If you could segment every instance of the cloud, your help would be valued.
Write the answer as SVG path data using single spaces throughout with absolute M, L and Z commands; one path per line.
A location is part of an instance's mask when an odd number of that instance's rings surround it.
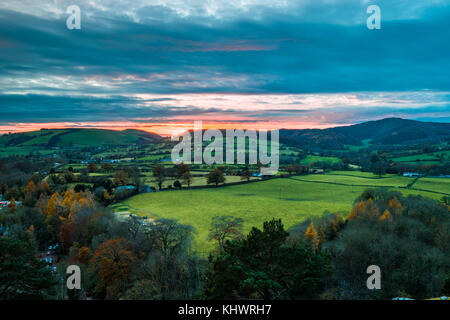
M 450 4 L 444 1 L 367 1 L 345 0 L 259 1 L 253 0 L 219 1 L 173 0 L 135 1 L 76 1 L 82 12 L 82 30 L 67 30 L 65 9 L 74 1 L 15 1 L 5 0 L 0 3 L 0 97 L 2 121 L 35 121 L 39 122 L 71 119 L 81 121 L 156 119 L 166 120 L 172 117 L 220 116 L 233 113 L 243 121 L 261 118 L 282 120 L 292 116 L 307 122 L 307 117 L 326 123 L 346 122 L 394 114 L 415 117 L 448 119 L 450 53 L 450 42 L 445 41 L 450 25 Z M 368 30 L 365 25 L 367 6 L 373 3 L 379 4 L 382 14 L 382 30 Z

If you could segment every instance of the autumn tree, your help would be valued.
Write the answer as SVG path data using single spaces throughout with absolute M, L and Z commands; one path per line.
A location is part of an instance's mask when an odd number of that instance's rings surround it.
M 391 219 L 391 215 L 390 211 L 386 209 L 383 213 L 380 218 L 381 221 L 383 221 Z
M 308 228 L 305 233 L 305 237 L 306 239 L 311 245 L 313 252 L 315 252 L 318 250 L 319 246 L 319 241 L 318 234 L 315 228 L 313 223 L 311 222 Z
M 98 166 L 94 163 L 89 163 L 87 167 L 87 168 L 89 172 L 90 173 L 94 173 L 98 171 Z
M 30 194 L 30 195 L 34 194 L 36 190 L 36 186 L 34 182 L 31 179 L 26 186 L 24 188 L 24 193 L 26 194 Z
M 103 242 L 97 249 L 91 259 L 91 264 L 98 272 L 100 281 L 96 286 L 95 290 L 97 294 L 103 295 L 108 299 L 118 299 L 129 280 L 129 275 L 131 271 L 131 265 L 137 259 L 131 248 L 127 240 L 123 238 L 116 238 Z
M 15 199 L 13 198 L 7 206 L 7 208 L 10 213 L 14 213 L 15 212 L 17 207 Z
M 118 170 L 114 175 L 114 181 L 115 185 L 119 186 L 123 185 L 127 185 L 129 182 L 129 176 L 127 172 L 123 170 Z
M 46 211 L 47 216 L 50 216 L 55 214 L 59 214 L 61 211 L 63 199 L 58 192 L 55 192 L 51 197 L 48 202 L 47 207 L 47 213 Z
M 360 201 L 355 205 L 353 207 L 350 212 L 350 213 L 346 219 L 351 220 L 357 217 L 363 217 L 361 216 L 371 217 L 375 217 L 379 216 L 379 211 L 377 207 L 374 203 L 372 198 L 367 199 L 369 200 L 364 201 L 364 200 Z
M 46 195 L 50 194 L 50 188 L 47 182 L 43 180 L 44 181 L 41 181 L 38 187 L 39 193 L 42 194 L 46 194 Z
M 47 206 L 46 215 L 46 223 L 48 232 L 50 233 L 55 241 L 58 237 L 60 228 L 62 221 L 60 218 L 64 212 L 64 208 L 62 204 L 63 199 L 57 191 L 52 196 L 48 202 Z
M 389 201 L 389 208 L 391 208 L 395 214 L 399 214 L 403 209 L 403 207 L 401 203 L 396 196 Z
M 84 246 L 78 250 L 78 252 L 76 258 L 80 263 L 87 264 L 90 260 L 92 258 L 92 254 L 90 249 L 88 247 Z

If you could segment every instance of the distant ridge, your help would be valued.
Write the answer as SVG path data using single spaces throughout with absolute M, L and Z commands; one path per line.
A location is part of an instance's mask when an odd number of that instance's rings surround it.
M 133 129 L 128 129 L 121 131 L 98 129 L 68 128 L 70 129 L 43 129 L 38 131 L 26 132 L 0 136 L 0 146 L 5 147 L 22 147 L 26 146 L 57 147 L 66 147 L 70 146 L 81 147 L 87 147 L 107 145 L 119 145 L 146 144 L 158 142 L 164 138 L 156 134 Z
M 386 145 L 416 143 L 424 143 L 444 141 L 450 139 L 450 123 L 425 122 L 398 118 L 387 118 L 379 120 L 364 122 L 359 124 L 323 129 L 280 129 L 280 141 L 287 144 L 298 145 L 304 147 L 316 147 L 332 149 L 339 149 L 346 145 L 362 145 L 364 139 L 375 145 Z M 161 135 L 134 129 L 128 129 L 121 131 L 97 129 L 69 128 L 67 129 L 43 129 L 38 131 L 26 132 L 0 136 L 0 147 L 17 147 L 28 146 L 63 147 L 71 146 L 84 147 L 107 145 L 151 144 L 156 143 L 164 139 Z
M 426 122 L 396 118 L 386 118 L 384 119 L 365 122 L 353 125 L 323 129 L 287 130 L 288 129 L 280 130 L 280 140 L 285 143 L 296 144 L 313 147 L 318 146 L 335 149 L 341 148 L 344 145 L 361 145 L 363 140 L 370 140 L 371 143 L 377 145 L 387 145 L 413 143 L 424 143 L 450 139 L 450 123 Z

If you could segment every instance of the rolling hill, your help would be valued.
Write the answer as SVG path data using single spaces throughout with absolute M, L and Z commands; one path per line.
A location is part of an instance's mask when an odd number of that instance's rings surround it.
M 307 129 L 303 130 L 293 129 L 280 129 L 280 142 L 288 145 L 299 146 L 303 148 L 316 147 L 327 149 L 342 149 L 345 145 L 360 146 L 369 140 L 372 145 L 385 145 L 415 143 L 428 143 L 450 140 L 450 123 L 425 122 L 395 118 L 388 118 L 380 120 L 365 122 L 360 124 L 324 129 Z M 44 129 L 37 131 L 12 134 L 0 136 L 0 147 L 28 148 L 33 147 L 65 147 L 69 146 L 82 147 L 105 145 L 122 145 L 154 143 L 162 140 L 162 136 L 144 131 L 129 129 L 121 131 L 97 129 L 87 129 L 75 128 L 73 129 Z
M 423 122 L 398 118 L 385 118 L 387 119 L 365 122 L 360 124 L 324 129 L 288 130 L 280 130 L 280 141 L 289 144 L 300 145 L 304 147 L 320 147 L 328 149 L 339 149 L 346 145 L 362 145 L 363 140 L 369 141 L 373 144 L 378 145 L 388 145 L 414 143 L 423 143 L 436 142 L 450 139 L 450 123 Z
M 95 129 L 43 129 L 38 131 L 19 133 L 0 136 L 0 146 L 4 148 L 11 147 L 66 147 L 70 146 L 79 147 L 86 147 L 104 145 L 119 145 L 142 144 L 158 142 L 163 138 L 161 136 L 143 131 L 129 129 L 122 131 Z

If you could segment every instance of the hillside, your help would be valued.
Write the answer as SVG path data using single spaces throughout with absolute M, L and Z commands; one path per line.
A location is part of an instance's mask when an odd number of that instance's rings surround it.
M 395 144 L 439 142 L 440 141 L 450 139 L 450 123 L 445 123 L 425 122 L 395 118 L 387 118 L 385 119 L 366 122 L 359 124 L 326 129 L 284 130 L 280 130 L 280 140 L 285 143 L 290 144 L 301 145 L 305 147 L 319 147 L 333 149 L 339 149 L 346 145 L 362 145 L 363 140 L 369 141 L 373 144 L 378 145 L 390 145 Z
M 0 136 L 0 147 L 6 148 L 9 147 L 66 147 L 70 146 L 79 147 L 86 147 L 104 145 L 123 145 L 151 143 L 159 141 L 163 139 L 158 135 L 142 131 L 129 129 L 122 131 L 95 129 L 43 129 L 38 131 L 19 133 Z
M 371 144 L 380 145 L 439 142 L 450 139 L 450 123 L 443 123 L 425 122 L 395 118 L 387 118 L 380 120 L 365 122 L 360 124 L 324 129 L 307 129 L 303 130 L 289 129 L 280 129 L 280 142 L 289 145 L 299 146 L 303 148 L 316 147 L 327 149 L 342 149 L 345 145 L 360 146 L 366 141 L 370 141 Z M 65 147 L 69 146 L 82 147 L 105 145 L 122 145 L 154 143 L 163 139 L 159 135 L 143 131 L 130 129 L 122 131 L 95 129 L 43 129 L 38 131 L 19 133 L 0 136 L 0 147 L 6 148 L 55 147 Z

